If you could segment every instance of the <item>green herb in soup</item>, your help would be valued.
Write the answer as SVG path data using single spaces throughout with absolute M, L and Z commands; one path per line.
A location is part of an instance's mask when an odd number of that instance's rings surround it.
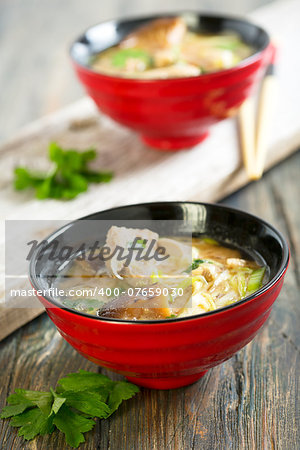
M 152 320 L 171 319 L 195 315 L 215 310 L 237 302 L 256 291 L 263 285 L 266 279 L 266 268 L 254 260 L 241 254 L 238 249 L 222 245 L 215 240 L 207 237 L 189 239 L 162 237 L 149 229 L 138 229 L 112 226 L 107 234 L 105 246 L 111 253 L 106 258 L 102 257 L 102 249 L 98 249 L 98 254 L 91 260 L 73 259 L 56 279 L 54 286 L 64 291 L 64 296 L 59 299 L 62 305 L 87 314 L 103 317 L 130 320 Z M 119 250 L 126 252 L 120 255 Z
M 198 33 L 188 30 L 183 19 L 179 17 L 158 19 L 146 24 L 124 38 L 119 45 L 110 48 L 100 53 L 94 57 L 91 65 L 93 69 L 101 73 L 132 78 L 157 79 L 197 76 L 203 74 L 233 67 L 253 53 L 253 49 L 244 43 L 239 35 L 233 32 L 229 32 L 217 34 Z

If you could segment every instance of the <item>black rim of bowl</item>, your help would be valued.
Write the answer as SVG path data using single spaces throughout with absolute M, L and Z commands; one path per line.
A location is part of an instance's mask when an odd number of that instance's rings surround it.
M 286 271 L 289 261 L 289 247 L 283 235 L 275 228 L 267 222 L 256 216 L 248 213 L 241 210 L 222 205 L 198 202 L 155 202 L 132 204 L 105 210 L 90 214 L 86 216 L 73 221 L 67 224 L 50 234 L 45 240 L 49 239 L 74 223 L 80 220 L 91 220 L 93 216 L 103 213 L 137 206 L 180 205 L 188 204 L 195 205 L 200 205 L 206 207 L 215 207 L 256 220 L 265 226 L 269 227 L 273 231 L 280 241 L 282 245 L 282 258 L 280 267 L 276 274 L 261 288 L 254 293 L 241 300 L 224 307 L 211 311 L 200 314 L 171 319 L 151 320 L 130 320 L 110 318 L 103 318 L 99 316 L 94 316 L 63 306 L 57 301 L 46 295 L 41 296 L 50 303 L 61 309 L 77 315 L 85 317 L 92 320 L 125 324 L 160 324 L 165 323 L 169 324 L 181 321 L 194 320 L 203 317 L 211 316 L 236 307 L 249 301 L 266 292 L 279 281 Z M 42 290 L 39 284 L 35 271 L 35 264 L 39 249 L 38 247 L 32 256 L 29 267 L 29 278 L 35 290 Z
M 211 13 L 187 10 L 173 12 L 149 15 L 127 17 L 123 19 L 111 19 L 103 21 L 89 27 L 82 32 L 79 37 L 73 41 L 69 49 L 69 53 L 72 61 L 89 72 L 109 79 L 113 79 L 131 81 L 142 83 L 149 83 L 157 81 L 164 82 L 169 82 L 183 80 L 192 78 L 195 79 L 224 74 L 235 69 L 241 68 L 256 60 L 260 53 L 268 47 L 270 43 L 270 37 L 266 30 L 252 22 L 240 17 L 228 15 L 222 15 Z M 92 29 L 98 26 L 108 23 L 117 23 L 119 24 L 134 20 L 154 20 L 163 17 L 175 17 L 182 14 L 190 14 L 188 13 L 197 15 L 206 18 L 211 18 L 223 20 L 227 20 L 242 24 L 250 25 L 251 26 L 261 33 L 264 34 L 265 40 L 264 44 L 249 56 L 243 59 L 237 64 L 230 68 L 208 73 L 201 74 L 197 76 L 181 77 L 161 79 L 160 78 L 146 79 L 133 78 L 115 75 L 110 75 L 93 70 L 91 66 L 80 62 L 78 60 L 73 54 L 74 46 L 84 40 L 85 40 L 86 34 Z M 117 44 L 116 43 L 106 48 L 110 48 Z

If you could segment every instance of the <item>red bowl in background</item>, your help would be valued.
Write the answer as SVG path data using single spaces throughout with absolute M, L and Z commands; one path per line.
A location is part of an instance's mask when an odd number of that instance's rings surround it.
M 39 296 L 49 316 L 62 336 L 83 356 L 99 365 L 124 375 L 128 380 L 143 386 L 159 389 L 170 389 L 190 384 L 198 379 L 209 369 L 225 361 L 252 340 L 269 316 L 273 304 L 281 289 L 289 258 L 288 246 L 282 235 L 270 225 L 256 217 L 240 211 L 218 205 L 183 202 L 162 202 L 127 206 L 100 212 L 84 218 L 88 220 L 114 221 L 125 220 L 182 220 L 192 226 L 194 233 L 205 234 L 225 241 L 229 241 L 240 248 L 257 253 L 264 259 L 270 270 L 269 282 L 255 293 L 236 303 L 218 310 L 190 317 L 158 321 L 128 321 L 90 316 L 65 307 L 49 296 Z M 55 261 L 50 262 L 39 257 L 39 248 L 37 248 L 30 262 L 30 280 L 35 290 L 41 290 L 51 286 L 46 269 L 48 264 L 53 264 L 52 270 L 56 270 Z M 47 238 L 47 242 L 61 238 L 64 245 L 86 240 L 80 220 L 65 226 Z M 97 238 L 104 241 L 106 232 L 101 235 L 98 230 Z
M 266 67 L 272 58 L 273 51 L 268 34 L 261 28 L 245 20 L 223 16 L 205 15 L 194 12 L 188 12 L 193 24 L 190 28 L 194 31 L 216 33 L 229 30 L 237 32 L 255 51 L 253 55 L 245 59 L 234 68 L 194 77 L 158 80 L 141 80 L 103 75 L 92 70 L 89 64 L 93 55 L 118 43 L 125 35 L 149 21 L 162 17 L 169 17 L 177 14 L 168 14 L 129 19 L 112 20 L 101 23 L 90 28 L 73 43 L 70 51 L 76 73 L 89 95 L 95 102 L 98 108 L 117 122 L 139 133 L 145 143 L 152 147 L 165 150 L 175 150 L 190 147 L 202 141 L 207 135 L 210 126 L 236 113 L 237 109 L 259 83 L 263 76 Z

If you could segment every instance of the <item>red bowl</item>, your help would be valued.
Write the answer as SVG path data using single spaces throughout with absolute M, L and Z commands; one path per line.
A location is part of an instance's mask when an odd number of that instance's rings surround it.
M 260 290 L 237 303 L 218 310 L 191 317 L 159 321 L 143 321 L 137 322 L 95 317 L 63 307 L 49 296 L 38 296 L 62 336 L 83 356 L 99 365 L 124 375 L 128 380 L 143 386 L 159 389 L 170 389 L 190 384 L 198 379 L 209 369 L 225 361 L 252 340 L 269 316 L 273 304 L 281 289 L 289 258 L 288 246 L 282 235 L 270 225 L 258 218 L 247 213 L 218 205 L 182 202 L 167 202 L 126 206 L 96 213 L 86 218 L 94 221 L 100 242 L 104 238 L 99 231 L 98 221 L 135 220 L 182 220 L 193 227 L 193 232 L 214 236 L 225 241 L 229 240 L 236 246 L 256 252 L 264 259 L 270 270 L 270 280 Z M 36 291 L 49 287 L 50 283 L 45 273 L 46 264 L 53 264 L 52 270 L 56 270 L 55 261 L 50 262 L 39 257 L 38 248 L 30 261 L 30 280 Z M 61 237 L 63 244 L 81 242 L 85 239 L 83 222 L 79 220 L 65 226 L 50 236 L 47 242 Z
M 158 80 L 141 80 L 103 75 L 92 70 L 89 63 L 93 55 L 116 44 L 127 34 L 144 23 L 163 16 L 150 16 L 141 18 L 106 21 L 90 28 L 74 42 L 71 48 L 71 55 L 76 73 L 90 96 L 95 102 L 99 109 L 117 122 L 134 130 L 142 136 L 143 141 L 152 147 L 165 150 L 175 150 L 190 147 L 202 141 L 208 134 L 209 127 L 219 121 L 235 114 L 242 103 L 252 92 L 262 78 L 266 67 L 272 57 L 273 51 L 268 34 L 261 28 L 244 20 L 228 17 L 198 14 L 194 12 L 188 14 L 193 17 L 194 24 L 191 28 L 195 31 L 216 33 L 228 30 L 236 31 L 249 44 L 255 49 L 255 53 L 233 68 L 195 77 Z

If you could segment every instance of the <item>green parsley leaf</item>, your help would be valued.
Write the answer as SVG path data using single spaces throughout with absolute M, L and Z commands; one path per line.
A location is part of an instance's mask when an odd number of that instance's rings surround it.
M 207 262 L 206 260 L 198 259 L 194 259 L 192 263 L 184 272 L 188 273 L 198 268 L 200 264 Z
M 172 314 L 168 316 L 166 316 L 166 319 L 170 319 L 178 317 L 175 315 L 177 314 Z
M 55 188 L 54 177 L 50 176 L 46 178 L 37 186 L 36 191 L 36 198 L 41 199 L 52 198 L 56 197 L 56 199 L 58 195 L 54 196 Z
M 43 176 L 38 176 L 31 173 L 25 168 L 20 167 L 16 167 L 14 171 L 15 177 L 14 182 L 14 186 L 16 190 L 23 190 L 29 187 L 38 187 L 44 180 Z
M 20 389 L 16 389 L 14 394 L 10 395 L 7 400 L 9 404 L 13 405 L 22 404 L 28 404 L 28 406 L 38 406 L 41 411 L 46 415 L 50 414 L 53 397 L 51 393 L 52 392 L 35 391 Z
M 29 402 L 25 403 L 21 403 L 14 405 L 5 406 L 2 410 L 0 417 L 2 419 L 8 418 L 14 416 L 15 416 L 23 412 L 28 408 L 32 406 L 33 406 L 34 405 Z
M 50 392 L 16 389 L 15 393 L 9 396 L 7 400 L 9 405 L 4 407 L 1 414 L 1 418 L 11 418 L 10 425 L 20 428 L 18 434 L 28 441 L 38 435 L 51 434 L 56 427 L 65 434 L 66 442 L 71 446 L 76 447 L 85 440 L 83 433 L 92 429 L 95 424 L 93 418 L 97 417 L 103 419 L 109 417 L 118 407 L 122 401 L 130 398 L 139 391 L 138 387 L 126 382 L 115 382 L 101 374 L 82 370 L 78 373 L 69 374 L 64 378 L 60 379 L 58 387 L 54 390 L 50 387 Z
M 57 165 L 61 165 L 63 162 L 63 150 L 55 142 L 51 142 L 49 145 L 49 159 L 52 161 L 57 163 Z
M 95 150 L 93 149 L 89 149 L 81 153 L 80 154 L 82 159 L 83 165 L 84 166 L 90 161 L 96 158 L 97 155 Z
M 138 239 L 136 242 L 137 244 L 143 248 L 147 247 L 146 246 L 146 243 L 144 239 Z
M 54 429 L 53 424 L 53 419 L 43 414 L 39 408 L 35 408 L 26 411 L 16 416 L 11 419 L 10 425 L 14 427 L 20 427 L 18 434 L 19 436 L 23 436 L 25 440 L 30 440 L 39 434 L 43 435 L 51 433 Z
M 109 396 L 108 403 L 108 404 L 111 409 L 111 413 L 112 413 L 117 409 L 124 399 L 125 400 L 129 399 L 132 397 L 137 393 L 139 392 L 139 388 L 137 386 L 130 383 L 121 381 L 122 382 L 117 382 L 113 388 L 113 389 Z
M 56 393 L 51 387 L 50 390 L 54 398 L 54 400 L 51 408 L 50 415 L 53 414 L 51 413 L 57 414 L 59 410 L 66 400 L 66 398 L 58 395 Z
M 84 438 L 83 433 L 91 430 L 95 426 L 95 421 L 87 418 L 74 412 L 70 409 L 67 406 L 63 405 L 55 416 L 53 422 L 59 430 L 65 434 L 66 441 L 70 446 L 74 447 L 78 447 L 80 443 L 86 442 Z
M 73 149 L 65 150 L 58 146 L 55 142 L 49 143 L 49 158 L 55 166 L 50 174 L 36 174 L 23 167 L 16 167 L 14 173 L 15 174 L 14 185 L 16 190 L 23 190 L 27 188 L 34 188 L 36 191 L 36 198 L 41 199 L 49 199 L 47 198 L 69 200 L 74 198 L 81 193 L 87 191 L 89 183 L 94 183 L 109 182 L 113 176 L 112 172 L 91 171 L 87 166 L 88 162 L 96 158 L 96 153 L 94 149 L 89 149 L 82 152 Z
M 62 395 L 66 400 L 66 405 L 76 409 L 92 417 L 106 418 L 110 415 L 111 411 L 108 405 L 99 399 L 94 390 L 93 392 L 87 391 L 76 391 L 78 392 L 70 391 L 64 391 Z
M 111 172 L 97 172 L 89 170 L 84 170 L 81 172 L 82 174 L 88 182 L 94 183 L 109 182 L 113 177 L 113 173 Z
M 107 387 L 111 388 L 114 384 L 112 380 L 104 375 L 96 373 L 83 370 L 80 370 L 79 373 L 74 373 L 68 374 L 65 378 L 61 378 L 58 383 L 60 387 L 64 390 L 69 391 L 69 390 L 77 392 L 77 391 L 92 390 L 103 387 Z M 61 393 L 62 391 L 58 392 Z

